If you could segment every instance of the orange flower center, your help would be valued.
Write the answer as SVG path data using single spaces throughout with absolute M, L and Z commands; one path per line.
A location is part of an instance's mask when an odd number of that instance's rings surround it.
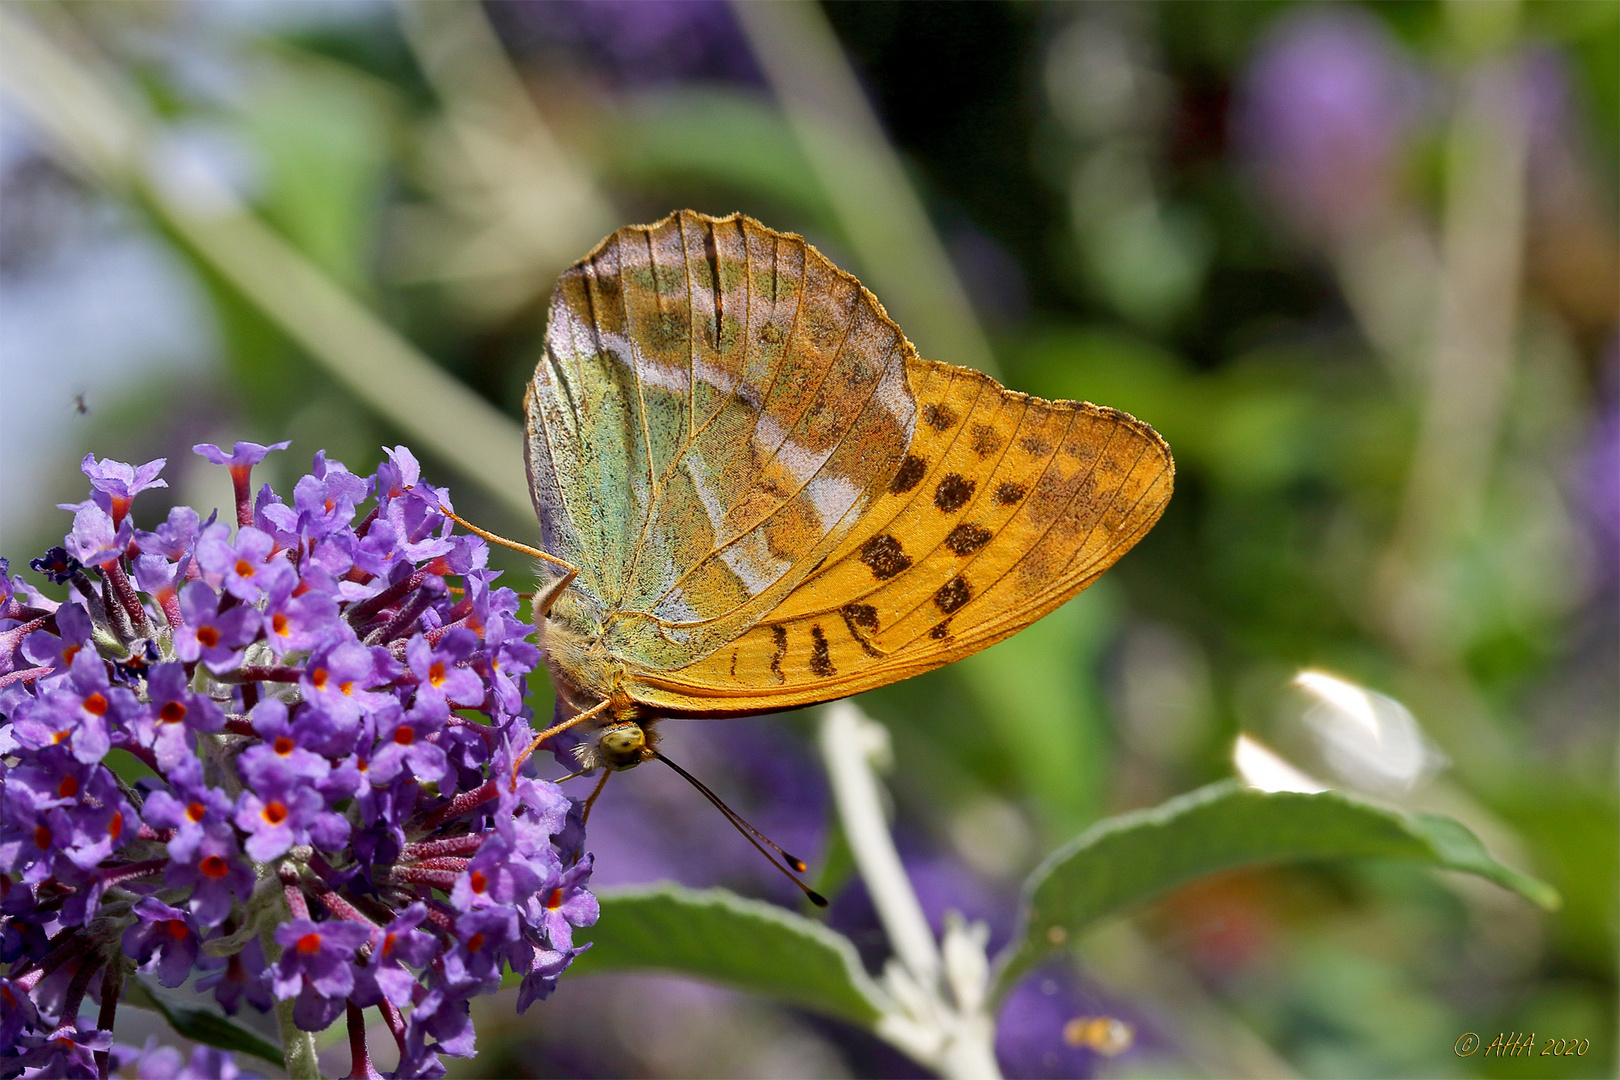
M 277 826 L 288 817 L 288 811 L 284 804 L 278 801 L 273 801 L 265 805 L 261 813 L 262 818 L 272 826 Z
M 171 701 L 162 706 L 159 712 L 159 719 L 166 723 L 177 723 L 183 720 L 187 710 L 185 705 L 176 701 Z
M 322 940 L 318 933 L 310 933 L 303 936 L 298 940 L 296 948 L 299 953 L 305 955 L 312 955 L 320 951 Z
M 100 716 L 105 714 L 108 708 L 108 701 L 100 692 L 94 692 L 84 699 L 83 706 L 84 710 L 94 716 Z
M 177 940 L 183 940 L 189 933 L 189 929 L 183 921 L 179 919 L 172 919 L 167 921 L 167 930 L 171 937 Z
M 218 645 L 220 638 L 218 630 L 211 626 L 203 626 L 198 629 L 196 633 L 197 640 L 205 647 L 212 648 Z
M 67 774 L 62 780 L 57 789 L 57 794 L 59 798 L 71 798 L 76 794 L 79 787 L 79 782 L 76 777 Z
M 482 894 L 485 892 L 488 886 L 488 878 L 481 872 L 474 871 L 470 876 L 470 883 L 471 887 L 475 893 Z
M 429 676 L 429 681 L 434 687 L 438 687 L 442 685 L 446 678 L 446 674 L 444 666 L 442 662 L 436 662 L 430 667 Z
M 275 634 L 285 637 L 290 635 L 290 623 L 285 614 L 277 612 L 272 618 L 272 629 Z
M 188 804 L 186 811 L 188 819 L 195 823 L 200 822 L 205 815 L 206 811 L 205 805 L 197 801 L 193 801 Z
M 546 906 L 550 910 L 556 910 L 563 904 L 563 893 L 561 889 L 557 887 L 548 898 Z
M 120 836 L 123 826 L 123 820 L 121 812 L 115 811 L 110 819 L 108 827 L 108 833 L 109 837 L 115 840 Z
M 241 577 L 249 577 L 253 576 L 255 572 L 252 564 L 245 560 L 239 559 L 236 563 L 234 568 L 237 575 Z
M 311 681 L 314 687 L 319 690 L 324 688 L 329 676 L 327 670 L 323 668 L 316 668 L 311 674 Z
M 480 950 L 485 940 L 485 936 L 481 933 L 476 933 L 468 939 L 466 944 L 469 952 L 476 952 Z
M 413 730 L 407 726 L 401 725 L 396 730 L 393 736 L 393 741 L 397 744 L 403 746 L 410 746 L 414 741 L 415 734 Z
M 37 847 L 41 850 L 47 850 L 50 846 L 52 842 L 52 834 L 48 827 L 43 825 L 36 827 L 34 833 L 34 841 Z
M 201 860 L 199 864 L 199 870 L 206 877 L 213 879 L 220 879 L 228 873 L 229 867 L 225 859 L 217 855 L 210 855 Z
M 290 737 L 284 736 L 280 736 L 275 739 L 272 744 L 274 752 L 280 756 L 289 756 L 294 749 L 296 745 Z

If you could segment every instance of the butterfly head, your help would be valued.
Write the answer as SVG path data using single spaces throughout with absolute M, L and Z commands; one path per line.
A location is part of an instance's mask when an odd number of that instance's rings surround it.
M 608 725 L 601 731 L 596 743 L 596 755 L 601 764 L 610 770 L 619 771 L 631 768 L 656 756 L 653 733 L 634 721 L 620 721 Z

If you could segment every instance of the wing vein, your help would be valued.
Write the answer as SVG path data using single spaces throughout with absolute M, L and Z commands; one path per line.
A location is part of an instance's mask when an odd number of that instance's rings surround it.
M 653 603 L 648 606 L 656 608 L 658 603 L 663 601 L 683 583 L 686 579 L 706 562 L 728 546 L 764 525 L 781 512 L 817 478 L 821 475 L 835 455 L 837 446 L 842 444 L 842 436 L 834 448 L 813 473 L 786 497 L 779 502 L 776 507 L 744 531 L 735 533 L 723 542 L 718 541 L 714 547 L 692 567 L 683 574 Z M 844 431 L 844 437 L 866 414 L 867 410 L 871 408 L 872 402 L 882 384 L 881 376 L 874 383 L 862 405 L 862 408 Z M 839 518 L 833 529 L 823 533 L 822 541 L 842 526 L 848 515 L 847 510 L 845 515 Z M 897 341 L 894 349 L 891 354 L 890 363 L 894 362 L 895 358 L 899 358 L 902 363 L 904 354 Z M 686 626 L 701 625 L 701 623 L 669 623 L 662 620 L 657 620 L 664 625 L 673 626 Z M 730 614 L 729 610 L 728 612 L 703 622 L 713 621 Z M 824 374 L 822 381 L 817 384 L 817 390 L 824 383 L 827 376 Z M 748 600 L 743 606 L 752 601 L 756 598 L 751 596 Z M 775 453 L 772 458 L 767 461 L 775 461 Z M 890 365 L 886 364 L 883 370 L 887 370 Z M 828 373 L 833 365 L 829 364 Z M 841 341 L 840 348 L 841 353 L 843 345 Z M 788 440 L 784 437 L 783 444 Z M 801 410 L 800 417 L 804 416 Z
M 629 363 L 636 388 L 639 418 L 643 442 L 649 488 L 648 508 L 644 517 L 642 534 L 644 537 L 646 524 L 651 519 L 651 509 L 656 503 L 660 485 L 651 444 L 644 387 L 640 368 L 644 352 L 636 345 L 629 309 L 629 285 L 625 273 L 625 243 L 621 240 L 619 247 L 619 293 L 626 338 L 630 352 Z M 654 268 L 654 297 L 657 298 L 656 269 L 652 259 L 650 232 L 637 231 L 634 235 L 647 241 L 649 266 Z
M 1024 551 L 1003 570 L 987 582 L 978 584 L 976 595 L 982 595 L 1003 580 L 1021 565 L 1030 554 L 1043 543 L 1084 489 L 1086 480 L 1092 477 L 1118 432 L 1117 427 L 1110 430 L 1109 439 L 1092 463 L 1091 469 L 1086 472 L 1085 476 L 1077 479 L 1069 496 L 1064 502 L 1061 508 L 1052 515 L 1051 521 L 1035 540 L 1026 547 Z M 988 552 L 988 548 L 972 556 L 962 567 L 959 573 L 966 575 L 968 569 Z M 1054 590 L 1046 589 L 1032 595 L 1031 600 L 1051 594 Z M 907 611 L 901 618 L 909 615 L 925 605 L 927 599 Z M 1058 443 L 1053 455 L 1054 462 L 1061 449 L 1062 443 Z M 911 644 L 916 637 L 894 650 L 898 652 Z M 1060 584 L 1057 588 L 1061 590 L 1064 585 Z M 1074 427 L 1071 419 L 1070 431 Z M 1083 541 L 1076 550 L 1083 546 Z M 1029 607 L 1027 602 L 1023 607 Z

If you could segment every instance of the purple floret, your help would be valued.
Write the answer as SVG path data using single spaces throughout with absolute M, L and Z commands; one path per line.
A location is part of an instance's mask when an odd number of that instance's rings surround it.
M 220 597 L 203 581 L 191 581 L 179 592 L 179 608 L 185 623 L 174 633 L 174 650 L 177 658 L 190 663 L 200 659 L 214 672 L 223 672 L 240 665 L 243 658 L 241 648 L 252 641 L 259 628 L 257 613 L 253 608 L 239 605 L 221 608 Z
M 371 930 L 362 924 L 340 921 L 318 923 L 305 919 L 295 919 L 277 928 L 273 937 L 284 949 L 271 977 L 272 992 L 280 1000 L 295 999 L 294 1016 L 299 1028 L 311 1031 L 323 1030 L 338 1016 L 355 985 L 354 964 L 356 950 L 371 939 Z
M 137 467 L 109 459 L 97 462 L 93 454 L 86 454 L 80 465 L 81 471 L 89 478 L 94 489 L 93 501 L 111 516 L 115 524 L 121 524 L 127 515 L 134 497 L 144 490 L 167 487 L 167 482 L 157 477 L 167 461 L 160 457 Z
M 125 930 L 122 940 L 123 951 L 145 972 L 154 973 L 164 987 L 177 987 L 186 981 L 199 957 L 200 939 L 197 927 L 188 914 L 151 897 L 146 897 L 135 903 L 134 912 L 139 921 Z

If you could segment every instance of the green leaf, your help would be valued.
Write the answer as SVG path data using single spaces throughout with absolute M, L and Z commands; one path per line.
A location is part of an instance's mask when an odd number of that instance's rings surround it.
M 258 1035 L 211 1010 L 181 1005 L 151 987 L 137 976 L 125 980 L 124 999 L 131 1005 L 160 1013 L 176 1033 L 192 1041 L 225 1050 L 252 1055 L 281 1068 L 286 1068 L 281 1050 Z
M 568 975 L 598 972 L 655 969 L 673 972 L 772 997 L 870 1028 L 884 1010 L 882 993 L 864 970 L 851 941 L 813 921 L 776 906 L 743 898 L 719 888 L 700 891 L 669 884 L 600 891 L 601 917 L 589 932 L 593 946 L 578 957 Z
M 1199 789 L 1157 807 L 1103 820 L 1046 859 L 1026 883 L 1025 929 L 1021 939 L 1000 958 L 997 988 L 1000 993 L 1047 952 L 1093 922 L 1126 909 L 1193 878 L 1237 866 L 1309 859 L 1376 857 L 1418 861 L 1437 867 L 1474 873 L 1521 894 L 1547 910 L 1561 902 L 1554 888 L 1495 861 L 1475 836 L 1456 820 L 1426 813 L 1406 814 L 1363 803 L 1334 792 L 1314 794 L 1261 792 L 1228 780 Z

